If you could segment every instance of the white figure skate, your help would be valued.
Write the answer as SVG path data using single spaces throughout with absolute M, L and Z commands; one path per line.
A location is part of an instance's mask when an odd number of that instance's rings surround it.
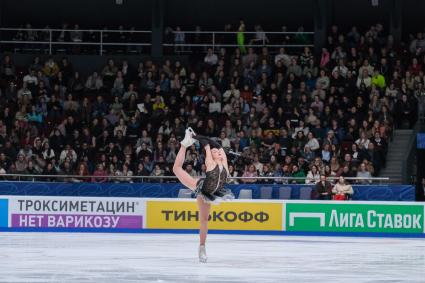
M 199 248 L 199 261 L 202 263 L 206 263 L 207 261 L 207 257 L 205 245 L 200 245 Z
M 192 137 L 196 135 L 192 128 L 190 128 L 190 127 L 185 130 L 185 136 L 183 140 L 181 141 L 181 145 L 187 148 L 191 146 L 196 141 Z

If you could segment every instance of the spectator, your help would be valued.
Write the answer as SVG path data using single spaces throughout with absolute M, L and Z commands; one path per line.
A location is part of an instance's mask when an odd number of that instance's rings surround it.
M 93 172 L 93 176 L 95 177 L 92 177 L 91 182 L 102 183 L 104 183 L 108 181 L 107 177 L 106 176 L 108 175 L 104 168 L 103 164 L 99 163 L 96 168 L 97 169 Z
M 75 182 L 88 182 L 90 178 L 84 177 L 90 175 L 87 164 L 83 162 L 79 164 L 76 171 L 75 170 L 75 175 L 79 176 L 77 177 L 72 178 L 72 181 Z
M 306 177 L 305 182 L 307 184 L 315 184 L 320 181 L 321 176 L 319 171 L 317 167 L 318 166 L 313 165 L 309 171 Z
M 217 65 L 218 61 L 218 57 L 217 55 L 213 53 L 213 49 L 212 48 L 208 48 L 207 53 L 204 59 L 204 61 L 207 65 L 212 66 L 213 66 Z
M 30 71 L 23 77 L 17 76 L 14 64 L 5 56 L 2 70 L 15 70 L 12 83 L 7 83 L 0 93 L 7 105 L 0 113 L 0 143 L 7 154 L 8 172 L 10 165 L 16 170 L 17 153 L 22 151 L 26 159 L 30 152 L 37 155 L 33 167 L 44 170 L 50 162 L 55 170 L 62 170 L 65 160 L 71 165 L 72 172 L 76 172 L 79 163 L 85 161 L 90 172 L 97 161 L 94 152 L 104 153 L 99 160 L 106 169 L 112 161 L 114 174 L 122 171 L 123 160 L 130 160 L 130 169 L 142 160 L 146 166 L 141 169 L 151 173 L 158 163 L 165 174 L 175 155 L 177 142 L 183 135 L 185 127 L 192 126 L 198 133 L 221 138 L 222 143 L 228 148 L 252 157 L 258 156 L 257 169 L 266 168 L 276 176 L 291 176 L 294 163 L 305 174 L 309 167 L 316 166 L 319 172 L 329 175 L 356 176 L 359 164 L 363 162 L 371 175 L 376 175 L 385 164 L 387 140 L 391 134 L 393 123 L 398 127 L 412 127 L 416 121 L 418 112 L 415 105 L 422 104 L 423 81 L 420 70 L 423 61 L 416 54 L 402 53 L 393 47 L 391 39 L 377 38 L 375 34 L 378 28 L 374 27 L 366 36 L 354 29 L 345 38 L 338 29 L 332 28 L 330 40 L 319 62 L 313 58 L 309 49 L 305 49 L 300 55 L 287 53 L 284 48 L 279 49 L 272 65 L 270 54 L 276 50 L 248 48 L 247 54 L 242 54 L 239 48 L 232 52 L 223 48 L 216 55 L 212 49 L 207 54 L 210 63 L 205 70 L 196 68 L 199 58 L 187 64 L 165 60 L 159 64 L 147 58 L 133 70 L 130 63 L 109 60 L 104 68 L 99 70 L 91 69 L 88 79 L 64 57 L 58 65 L 51 57 L 45 62 L 37 58 L 22 68 Z M 60 157 L 66 143 L 72 143 L 77 159 Z M 235 174 L 243 175 L 241 164 L 235 164 Z M 152 144 L 158 144 L 157 138 L 162 145 L 161 154 Z M 285 35 L 285 41 L 293 43 L 294 38 Z M 196 171 L 202 171 L 202 166 L 194 165 Z M 113 93 L 118 97 L 112 98 L 104 94 Z M 387 46 L 378 52 L 376 46 Z M 203 158 L 202 154 L 196 158 L 197 162 Z M 424 39 L 421 34 L 416 41 Z M 45 143 L 47 149 L 40 150 Z
M 96 92 L 101 90 L 103 86 L 103 81 L 101 77 L 99 76 L 97 72 L 93 72 L 87 79 L 85 85 L 85 86 L 88 90 L 92 92 Z
M 295 184 L 301 184 L 305 183 L 305 173 L 304 171 L 299 169 L 298 165 L 293 165 L 292 168 L 292 173 L 291 177 L 295 178 L 297 179 L 292 180 L 292 183 Z
M 357 178 L 359 178 L 357 181 L 357 183 L 364 184 L 371 184 L 372 182 L 372 180 L 367 180 L 370 179 L 372 177 L 370 172 L 368 170 L 365 163 L 361 163 L 359 167 L 359 169 L 357 173 Z
M 242 179 L 242 182 L 252 184 L 257 182 L 257 179 L 254 177 L 258 177 L 258 173 L 256 169 L 254 164 L 249 164 L 251 165 L 246 165 L 246 168 L 244 174 L 241 176 L 247 179 Z
M 352 186 L 346 182 L 343 176 L 340 176 L 337 183 L 334 186 L 332 190 L 332 192 L 334 195 L 334 199 L 337 200 L 343 200 L 352 199 L 352 197 L 354 193 Z
M 180 30 L 182 29 L 178 26 L 177 26 L 174 32 L 174 36 L 175 52 L 182 51 L 184 51 L 185 47 L 181 45 L 185 44 L 185 33 Z
M 385 89 L 386 85 L 385 77 L 381 74 L 380 74 L 378 69 L 375 69 L 371 80 L 371 84 L 378 87 L 382 90 Z
M 325 175 L 320 175 L 320 180 L 316 183 L 315 190 L 317 194 L 317 198 L 320 200 L 330 200 L 332 195 L 332 186 L 330 182 L 327 179 Z

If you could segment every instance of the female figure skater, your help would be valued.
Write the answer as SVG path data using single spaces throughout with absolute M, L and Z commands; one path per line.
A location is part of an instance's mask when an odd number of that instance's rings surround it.
M 223 187 L 229 174 L 227 159 L 226 155 L 222 147 L 216 142 L 206 137 L 196 135 L 192 129 L 188 128 L 185 133 L 185 137 L 181 142 L 181 146 L 175 160 L 173 171 L 181 183 L 187 187 L 195 193 L 199 210 L 200 218 L 200 235 L 199 258 L 200 262 L 206 262 L 207 258 L 205 244 L 208 231 L 208 220 L 210 211 L 211 203 L 219 199 L 229 199 L 233 198 L 232 193 Z M 182 167 L 185 160 L 186 149 L 193 144 L 197 139 L 201 145 L 205 150 L 206 156 L 205 163 L 207 168 L 205 179 L 196 179 L 189 175 Z

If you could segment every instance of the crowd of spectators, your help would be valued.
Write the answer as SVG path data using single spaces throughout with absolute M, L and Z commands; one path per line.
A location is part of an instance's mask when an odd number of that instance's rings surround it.
M 412 127 L 417 119 L 425 98 L 424 75 L 425 62 L 421 48 L 395 46 L 390 36 L 385 36 L 382 26 L 378 24 L 361 35 L 355 28 L 344 34 L 335 25 L 330 32 L 328 43 L 319 56 L 315 56 L 307 46 L 301 53 L 287 53 L 283 47 L 277 50 L 247 48 L 246 54 L 239 49 L 208 49 L 203 61 L 189 66 L 178 61 L 165 60 L 161 62 L 146 60 L 134 66 L 125 61 L 119 62 L 110 59 L 103 68 L 83 77 L 66 58 L 57 61 L 50 57 L 44 61 L 37 56 L 20 77 L 10 56 L 5 56 L 0 65 L 1 86 L 0 105 L 0 173 L 67 175 L 79 175 L 65 180 L 103 182 L 108 181 L 107 175 L 118 176 L 117 182 L 141 181 L 130 176 L 172 176 L 171 168 L 186 127 L 191 126 L 196 133 L 217 138 L 225 149 L 238 153 L 242 157 L 231 156 L 230 174 L 234 177 L 241 176 L 253 178 L 229 181 L 253 183 L 260 181 L 254 177 L 264 177 L 262 183 L 317 183 L 322 175 L 329 177 L 366 177 L 377 176 L 386 163 L 387 148 L 394 127 Z M 185 169 L 193 176 L 205 176 L 204 155 L 197 144 L 187 151 Z M 293 180 L 283 180 L 275 177 L 297 177 Z

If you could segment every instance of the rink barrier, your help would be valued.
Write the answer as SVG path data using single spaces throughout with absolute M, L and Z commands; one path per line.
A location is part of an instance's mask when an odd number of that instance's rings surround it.
M 83 183 L 61 182 L 0 182 L 0 195 L 18 195 L 59 196 L 105 197 L 124 197 L 147 198 L 177 198 L 180 189 L 185 188 L 182 184 L 178 183 Z M 353 185 L 354 194 L 352 200 L 361 201 L 415 201 L 415 187 L 411 185 Z M 279 188 L 283 187 L 291 189 L 291 199 L 300 199 L 300 188 L 307 187 L 313 188 L 312 198 L 316 195 L 314 190 L 316 186 L 307 184 L 298 185 L 290 184 L 237 184 L 237 185 L 226 185 L 237 197 L 242 189 L 247 189 L 251 190 L 253 199 L 261 199 L 261 187 L 272 187 L 272 199 L 279 199 Z
M 272 200 L 238 200 L 212 205 L 210 216 L 209 233 L 226 234 L 274 235 L 337 236 L 372 237 L 425 238 L 425 204 L 410 202 L 369 202 Z M 198 233 L 199 215 L 195 199 L 122 198 L 88 197 L 2 196 L 0 200 L 0 231 L 21 232 L 62 232 L 147 233 Z

